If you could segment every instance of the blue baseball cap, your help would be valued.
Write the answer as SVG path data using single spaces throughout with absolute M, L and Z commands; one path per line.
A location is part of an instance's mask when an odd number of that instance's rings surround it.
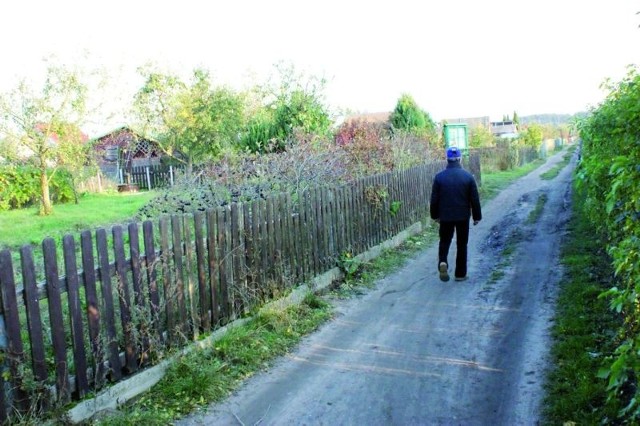
M 447 160 L 456 160 L 461 158 L 461 154 L 460 150 L 457 147 L 453 146 L 448 148 L 446 152 Z

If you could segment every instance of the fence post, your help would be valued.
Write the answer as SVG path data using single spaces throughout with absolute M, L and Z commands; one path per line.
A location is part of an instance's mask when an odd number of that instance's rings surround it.
M 120 184 L 124 184 L 123 173 L 123 171 L 121 167 L 118 171 L 119 171 L 119 178 Z
M 149 190 L 153 189 L 151 187 L 151 182 L 149 168 L 148 166 L 144 168 L 146 169 L 147 186 L 147 189 Z
M 171 165 L 169 166 L 170 182 L 171 186 L 175 185 L 174 184 L 173 169 Z

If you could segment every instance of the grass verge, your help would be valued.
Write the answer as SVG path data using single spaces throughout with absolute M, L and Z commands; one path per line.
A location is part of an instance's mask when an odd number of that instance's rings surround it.
M 553 368 L 548 377 L 546 385 L 547 394 L 544 404 L 545 424 L 606 424 L 615 420 L 619 407 L 606 402 L 606 380 L 597 378 L 597 373 L 607 355 L 611 354 L 615 347 L 616 335 L 621 319 L 609 310 L 607 300 L 598 298 L 600 293 L 610 287 L 613 274 L 610 260 L 603 248 L 605 244 L 594 237 L 592 227 L 577 207 L 568 228 L 569 234 L 562 248 L 562 261 L 565 271 L 557 303 L 556 316 L 552 332 L 554 343 L 551 351 Z M 574 205 L 579 206 L 579 199 L 574 195 Z
M 197 349 L 181 357 L 171 365 L 163 379 L 149 391 L 136 400 L 122 407 L 117 414 L 101 420 L 98 424 L 105 425 L 165 425 L 176 419 L 212 402 L 221 400 L 230 394 L 243 381 L 255 373 L 268 367 L 275 358 L 285 354 L 298 343 L 303 336 L 313 331 L 332 316 L 330 305 L 315 295 L 308 295 L 300 305 L 292 306 L 280 311 L 271 311 L 260 313 L 243 326 L 232 329 L 210 347 Z
M 482 175 L 482 183 L 480 189 L 480 194 L 481 202 L 484 203 L 492 199 L 502 190 L 511 184 L 515 180 L 526 175 L 540 166 L 546 161 L 543 159 L 538 159 L 519 168 L 504 171 L 487 173 Z
M 0 212 L 0 248 L 8 248 L 15 249 L 25 244 L 40 244 L 44 238 L 49 237 L 59 239 L 65 234 L 124 222 L 134 217 L 138 209 L 157 194 L 152 191 L 135 193 L 120 193 L 88 194 L 80 198 L 79 204 L 72 203 L 55 205 L 53 214 L 49 216 L 39 216 L 37 207 Z

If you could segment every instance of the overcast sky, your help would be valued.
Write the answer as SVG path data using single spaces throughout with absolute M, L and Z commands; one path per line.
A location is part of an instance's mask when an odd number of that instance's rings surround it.
M 598 88 L 605 78 L 621 79 L 628 64 L 640 64 L 640 0 L 482 0 L 393 1 L 325 0 L 125 1 L 23 0 L 0 3 L 0 37 L 3 57 L 0 66 L 0 91 L 9 90 L 22 77 L 29 78 L 45 69 L 43 58 L 55 54 L 60 61 L 75 62 L 88 52 L 87 66 L 102 65 L 108 67 L 117 91 L 128 96 L 141 84 L 135 68 L 152 61 L 173 72 L 183 73 L 200 66 L 209 69 L 217 82 L 238 88 L 266 78 L 277 61 L 292 63 L 298 70 L 329 79 L 326 92 L 329 106 L 361 112 L 391 111 L 401 93 L 408 93 L 436 120 L 457 117 L 486 116 L 499 120 L 504 114 L 576 113 L 600 102 L 606 94 Z

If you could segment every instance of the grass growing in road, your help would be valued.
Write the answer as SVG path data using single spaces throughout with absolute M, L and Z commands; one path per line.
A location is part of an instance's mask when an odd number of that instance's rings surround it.
M 551 169 L 540 175 L 541 179 L 546 180 L 551 180 L 555 178 L 560 172 L 570 161 L 572 155 L 576 148 L 575 144 L 574 146 L 570 147 L 563 157 L 563 160 Z
M 49 216 L 39 216 L 37 207 L 0 212 L 0 248 L 18 248 L 25 244 L 40 244 L 45 237 L 52 237 L 58 239 L 67 233 L 76 233 L 82 230 L 124 222 L 134 217 L 138 209 L 157 194 L 152 192 L 88 194 L 81 197 L 79 204 L 72 203 L 55 205 L 53 214 Z
M 547 195 L 543 193 L 538 198 L 535 206 L 529 214 L 525 222 L 527 224 L 532 224 L 536 222 L 541 216 L 545 205 L 548 199 Z
M 606 404 L 606 381 L 597 377 L 597 372 L 603 365 L 604 357 L 612 353 L 615 347 L 616 333 L 621 319 L 610 311 L 606 300 L 598 297 L 601 292 L 610 287 L 613 274 L 610 261 L 603 248 L 604 244 L 593 236 L 593 230 L 577 207 L 573 218 L 568 227 L 569 234 L 562 248 L 562 261 L 565 271 L 558 298 L 555 322 L 552 331 L 554 342 L 551 353 L 553 368 L 549 375 L 546 388 L 548 393 L 544 404 L 546 420 L 545 424 L 600 424 L 614 422 L 619 407 Z M 574 202 L 577 206 L 579 201 L 574 195 Z

